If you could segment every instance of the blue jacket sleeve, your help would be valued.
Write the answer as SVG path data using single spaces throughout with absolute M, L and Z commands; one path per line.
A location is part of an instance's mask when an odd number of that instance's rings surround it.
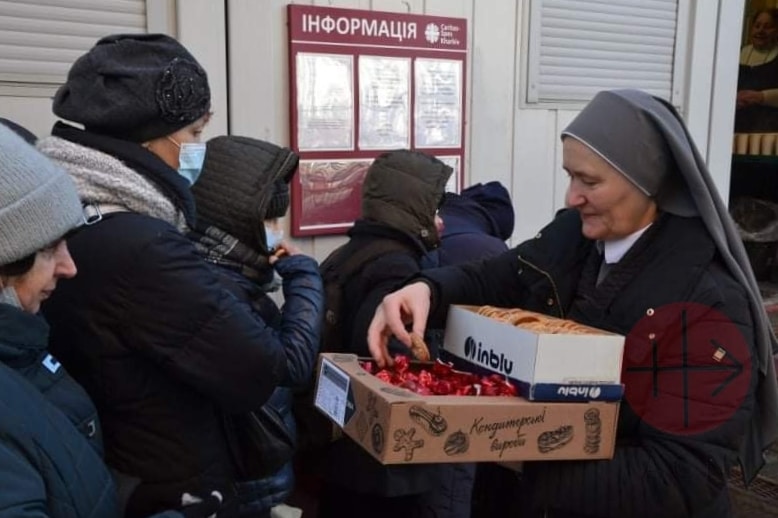
M 316 358 L 319 350 L 324 302 L 323 285 L 316 261 L 310 257 L 303 255 L 296 255 L 282 258 L 276 264 L 276 270 L 283 279 L 284 304 L 281 311 L 282 315 L 281 328 L 278 337 L 286 356 L 286 375 L 283 385 L 301 389 L 310 383 Z

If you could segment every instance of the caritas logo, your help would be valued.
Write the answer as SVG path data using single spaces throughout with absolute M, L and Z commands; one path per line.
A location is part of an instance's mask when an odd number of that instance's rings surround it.
M 750 389 L 752 374 L 752 358 L 749 346 L 739 328 L 725 315 L 711 307 L 694 303 L 676 303 L 648 309 L 626 337 L 622 379 L 625 386 L 625 398 L 638 416 L 655 428 L 675 434 L 698 434 L 715 428 L 728 421 L 740 407 Z
M 472 362 L 478 363 L 495 371 L 501 372 L 506 375 L 511 375 L 513 368 L 513 361 L 506 358 L 504 354 L 497 354 L 491 348 L 483 346 L 481 342 L 476 342 L 474 338 L 470 336 L 465 339 L 464 349 L 465 357 Z
M 425 28 L 424 34 L 426 39 L 430 44 L 434 44 L 438 42 L 440 38 L 441 31 L 437 24 L 433 23 L 428 23 Z

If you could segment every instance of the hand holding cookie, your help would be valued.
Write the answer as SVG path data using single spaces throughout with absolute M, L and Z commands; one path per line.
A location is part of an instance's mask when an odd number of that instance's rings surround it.
M 411 351 L 413 355 L 417 360 L 422 361 L 430 361 L 431 358 L 428 347 L 424 341 L 420 336 L 415 333 L 410 333 L 411 341 Z
M 272 252 L 269 258 L 269 263 L 272 265 L 281 258 L 287 256 L 297 255 L 302 253 L 300 249 L 290 243 L 286 241 L 282 241 L 280 245 Z

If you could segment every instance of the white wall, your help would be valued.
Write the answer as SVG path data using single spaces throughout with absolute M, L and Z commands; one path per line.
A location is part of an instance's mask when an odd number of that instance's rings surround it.
M 0 89 L 0 116 L 16 122 L 27 128 L 39 137 L 48 135 L 56 119 L 51 110 L 51 98 L 54 92 L 53 88 L 41 89 L 38 95 L 29 95 L 34 92 L 30 88 L 18 89 Z
M 227 59 L 226 16 L 224 2 L 209 0 L 178 0 L 176 14 L 177 38 L 191 53 L 207 72 L 211 94 L 211 108 L 213 115 L 203 135 L 204 139 L 228 133 L 228 99 L 227 84 L 228 80 Z
M 690 44 L 685 116 L 686 122 L 701 154 L 705 158 L 718 189 L 725 203 L 729 195 L 732 143 L 735 110 L 734 101 L 737 89 L 737 75 L 742 26 L 743 4 L 737 0 L 719 0 L 721 1 L 692 2 L 691 26 L 686 36 Z

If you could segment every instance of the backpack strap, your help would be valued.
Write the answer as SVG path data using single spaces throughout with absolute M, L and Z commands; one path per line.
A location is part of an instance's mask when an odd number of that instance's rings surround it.
M 83 206 L 84 214 L 84 224 L 88 226 L 96 224 L 103 220 L 105 215 L 120 212 L 131 212 L 130 210 L 123 206 L 117 204 L 89 203 Z
M 361 246 L 356 246 L 354 241 L 344 244 L 333 252 L 320 266 L 320 272 L 324 282 L 325 302 L 324 324 L 321 335 L 321 351 L 326 352 L 335 352 L 335 348 L 342 342 L 342 327 L 344 294 L 343 290 L 345 283 L 359 273 L 368 263 L 381 256 L 391 252 L 412 250 L 410 246 L 391 239 L 382 239 L 369 242 Z
M 381 239 L 370 242 L 363 246 L 357 248 L 351 246 L 353 242 L 346 243 L 337 249 L 321 264 L 320 268 L 323 277 L 332 270 L 337 270 L 338 281 L 342 282 L 360 271 L 367 263 L 385 254 L 397 251 L 406 251 L 411 250 L 410 246 L 395 240 L 387 239 Z

